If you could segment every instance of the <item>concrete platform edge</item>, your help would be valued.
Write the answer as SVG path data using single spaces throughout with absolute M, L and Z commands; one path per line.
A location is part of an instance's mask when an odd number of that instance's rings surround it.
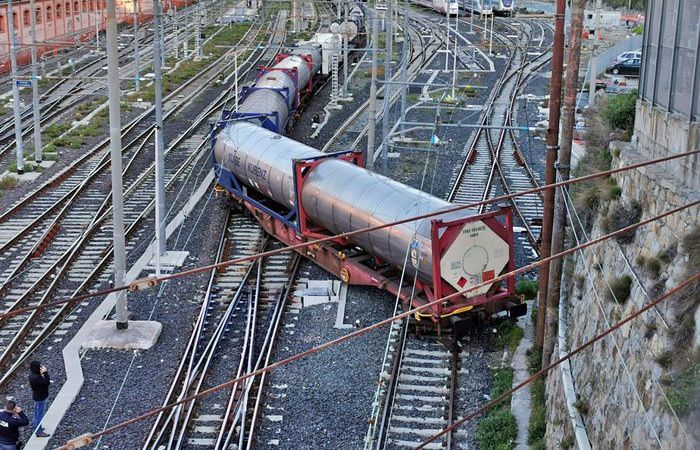
M 81 390 L 84 380 L 80 356 L 80 352 L 94 324 L 103 320 L 112 308 L 116 300 L 116 296 L 112 294 L 106 297 L 104 301 L 99 305 L 74 337 L 63 350 L 63 355 L 66 374 L 66 380 L 51 404 L 42 423 L 47 432 L 51 433 L 56 430 L 64 416 Z M 184 221 L 186 217 L 207 192 L 214 180 L 214 172 L 210 171 L 198 189 L 174 219 L 167 225 L 166 236 L 170 236 Z M 128 272 L 126 278 L 127 282 L 135 280 L 153 257 L 156 243 L 152 242 Z M 49 443 L 49 439 L 32 436 L 26 444 L 23 450 L 44 450 Z M 91 430 L 80 430 L 79 434 L 86 432 L 97 432 L 101 430 L 95 429 Z

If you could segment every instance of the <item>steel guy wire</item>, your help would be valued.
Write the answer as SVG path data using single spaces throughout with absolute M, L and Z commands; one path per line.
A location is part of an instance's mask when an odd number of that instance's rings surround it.
M 642 400 L 633 377 L 616 339 L 614 335 L 610 335 L 611 340 L 632 388 L 641 408 L 644 413 L 644 417 L 646 422 L 649 426 L 660 448 L 662 448 L 662 444 L 659 435 L 649 417 L 649 413 Z M 611 325 L 604 307 L 596 289 L 591 289 L 595 300 L 601 315 L 605 322 L 605 326 L 609 328 Z M 583 250 L 580 253 L 583 266 L 589 279 L 593 283 L 594 279 L 586 262 Z M 620 302 L 610 284 L 607 277 L 604 276 L 606 284 L 616 303 L 618 310 L 621 311 Z M 580 244 L 578 236 L 573 229 L 577 245 Z M 598 261 L 597 264 L 602 270 L 602 267 Z M 597 261 L 597 257 L 594 253 L 594 259 Z M 569 218 L 571 221 L 571 214 Z M 567 204 L 567 210 L 569 209 Z
M 413 449 L 418 450 L 425 448 L 429 444 L 444 435 L 452 431 L 468 421 L 490 409 L 507 399 L 510 395 L 536 380 L 540 378 L 553 368 L 568 360 L 629 322 L 633 320 L 648 310 L 680 291 L 694 283 L 700 281 L 700 272 L 697 272 L 667 292 L 625 318 L 565 355 L 529 377 L 525 380 L 479 408 L 426 440 Z
M 179 405 L 208 395 L 252 377 L 271 371 L 305 357 L 319 352 L 365 334 L 400 319 L 404 318 L 447 300 L 452 299 L 496 282 L 521 273 L 530 271 L 536 267 L 612 238 L 692 207 L 700 205 L 700 200 L 681 206 L 599 237 L 578 246 L 561 252 L 499 276 L 464 290 L 443 297 L 427 303 L 348 334 L 326 342 L 310 349 L 281 360 L 262 368 L 177 401 L 165 406 L 152 409 L 138 416 L 111 427 L 95 434 L 88 433 L 76 439 L 88 439 L 89 443 L 93 439 L 119 430 L 137 422 Z M 660 298 L 659 302 L 676 292 L 696 278 L 700 278 L 700 273 L 698 273 Z M 653 303 L 646 306 L 625 321 L 628 321 L 657 304 Z M 454 429 L 467 419 L 463 419 L 454 423 L 448 430 Z M 522 387 L 534 378 L 530 378 L 513 389 L 509 393 Z M 619 322 L 614 328 L 602 334 L 601 338 L 626 322 Z M 429 442 L 448 432 L 444 429 L 440 434 L 433 436 Z M 547 367 L 547 371 L 564 360 L 563 358 L 556 363 Z M 585 346 L 569 354 L 569 357 L 581 351 Z M 67 450 L 71 447 L 63 446 L 58 449 Z M 500 401 L 505 397 L 501 396 L 496 399 Z M 259 254 L 268 256 L 270 252 Z M 596 342 L 597 338 L 589 343 Z M 540 375 L 545 372 L 540 371 Z
M 560 192 L 564 192 L 564 203 L 566 207 L 574 238 L 577 244 L 581 243 L 573 221 L 574 217 L 579 225 L 584 239 L 588 241 L 588 237 L 578 214 L 573 204 L 573 200 L 570 195 L 567 189 L 560 188 Z M 676 420 L 680 429 L 689 443 L 693 443 L 674 408 L 667 397 L 663 389 L 653 371 L 650 371 L 650 376 Z M 647 417 L 648 413 L 641 398 L 627 365 L 623 359 L 623 364 L 642 408 L 645 412 L 645 416 L 647 422 L 654 432 L 658 442 L 660 437 Z M 608 327 L 610 324 L 596 290 L 594 288 L 593 293 L 603 316 Z M 608 279 L 605 277 L 605 282 L 615 301 L 619 312 L 621 313 L 620 302 L 613 290 Z M 581 260 L 591 281 L 594 281 L 583 253 L 581 250 Z M 635 274 L 636 279 L 641 291 L 648 300 L 652 300 L 649 296 L 639 280 Z M 602 265 L 598 259 L 597 255 L 593 252 L 593 257 L 599 269 L 602 270 Z M 616 341 L 613 337 L 613 342 L 621 358 L 622 354 Z M 657 307 L 652 308 L 663 322 L 663 319 Z M 612 245 L 620 246 L 614 239 Z M 634 273 L 630 266 L 630 272 Z M 626 259 L 623 252 L 623 259 Z
M 46 308 L 66 303 L 77 302 L 100 295 L 105 295 L 126 290 L 138 290 L 147 287 L 152 287 L 159 282 L 204 272 L 249 260 L 253 260 L 285 252 L 304 248 L 338 239 L 348 238 L 353 236 L 410 222 L 464 210 L 477 206 L 500 202 L 524 195 L 569 185 L 574 183 L 603 177 L 633 169 L 692 155 L 699 154 L 700 150 L 693 150 L 688 152 L 681 153 L 596 173 L 518 192 L 504 195 L 464 205 L 456 205 L 452 207 L 390 222 L 304 242 L 277 249 L 199 267 L 164 276 L 137 280 L 128 285 L 110 288 L 85 294 L 71 298 L 66 298 L 40 305 L 10 311 L 0 314 L 0 322 L 5 319 L 30 310 Z M 692 203 L 680 209 L 696 205 Z M 664 217 L 664 214 L 656 217 Z M 494 282 L 499 280 L 490 280 Z

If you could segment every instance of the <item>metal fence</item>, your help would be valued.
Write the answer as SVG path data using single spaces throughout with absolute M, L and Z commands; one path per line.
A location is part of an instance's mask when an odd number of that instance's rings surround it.
M 642 48 L 643 39 L 641 35 L 637 36 L 632 36 L 625 40 L 619 42 L 613 46 L 598 54 L 597 59 L 597 72 L 600 73 L 604 72 L 607 67 L 611 66 L 617 57 L 624 52 L 638 50 Z M 591 67 L 592 59 L 588 64 L 585 78 L 585 82 L 590 82 L 591 78 Z

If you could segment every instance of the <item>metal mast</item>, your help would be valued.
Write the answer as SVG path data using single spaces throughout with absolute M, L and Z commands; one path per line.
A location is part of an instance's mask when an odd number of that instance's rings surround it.
M 368 111 L 369 111 L 368 138 L 366 165 L 369 170 L 374 170 L 375 137 L 376 133 L 376 111 L 377 89 L 377 80 L 378 60 L 377 55 L 378 51 L 379 29 L 379 18 L 375 8 L 373 14 L 372 27 L 372 47 L 371 70 L 371 78 L 370 95 Z
M 581 38 L 582 34 L 585 0 L 574 0 L 572 7 L 571 29 L 569 41 L 569 52 L 566 70 L 566 80 L 562 119 L 562 138 L 558 163 L 556 169 L 561 177 L 556 181 L 564 181 L 569 179 L 570 173 L 571 153 L 576 104 L 581 47 Z M 547 306 L 546 329 L 542 359 L 542 364 L 549 364 L 550 357 L 553 351 L 558 320 L 559 297 L 561 286 L 563 261 L 560 257 L 550 263 L 549 291 L 547 295 Z M 566 187 L 562 187 L 557 191 L 550 254 L 557 254 L 563 250 L 566 224 L 566 209 L 564 195 Z
M 125 283 L 125 273 L 126 261 L 125 246 L 122 175 L 120 103 L 119 68 L 117 41 L 116 0 L 106 0 L 106 15 L 107 43 L 106 47 L 108 72 L 108 90 L 110 130 L 111 173 L 112 187 L 113 217 L 114 269 L 114 287 L 122 287 Z M 123 290 L 116 293 L 116 326 L 118 330 L 128 329 L 127 292 Z
M 401 71 L 403 84 L 401 94 L 401 110 L 400 129 L 403 133 L 404 128 L 404 124 L 406 121 L 407 97 L 408 83 L 408 36 L 409 22 L 410 6 L 408 0 L 404 0 L 404 26 L 402 50 L 402 64 Z
M 564 53 L 564 18 L 566 6 L 565 0 L 557 0 L 554 39 L 553 45 L 549 111 L 549 123 L 547 133 L 547 150 L 545 170 L 545 185 L 551 185 L 556 181 L 555 164 L 559 148 L 558 142 L 561 99 L 562 73 Z M 537 349 L 542 349 L 544 340 L 546 308 L 549 276 L 549 263 L 546 262 L 540 266 L 538 300 L 538 306 L 536 330 L 536 340 L 535 344 Z M 554 199 L 554 188 L 544 190 L 544 207 L 543 222 L 541 233 L 540 258 L 545 259 L 551 255 L 551 236 L 553 219 Z
M 17 42 L 14 28 L 13 7 L 12 0 L 8 0 L 8 23 L 10 35 L 10 53 L 12 80 L 13 110 L 15 131 L 17 170 L 17 174 L 24 174 L 24 149 L 22 133 L 22 126 L 20 108 L 20 100 L 18 82 L 18 77 L 16 55 L 16 50 Z
M 164 162 L 163 116 L 162 93 L 162 75 L 161 60 L 160 56 L 162 52 L 161 44 L 160 27 L 161 14 L 160 9 L 159 0 L 153 0 L 154 24 L 154 55 L 155 99 L 155 195 L 156 203 L 155 207 L 156 245 L 156 274 L 160 276 L 160 257 L 166 253 L 165 218 Z
M 138 26 L 138 21 L 137 0 L 133 0 L 133 28 L 134 40 L 135 78 L 135 91 L 140 93 L 140 86 L 139 49 Z
M 40 113 L 39 104 L 39 92 L 37 70 L 37 58 L 36 35 L 36 12 L 34 0 L 30 0 L 30 22 L 31 48 L 31 65 L 32 87 L 32 101 L 34 138 L 35 156 L 35 160 L 37 164 L 41 163 L 43 146 L 42 142 L 41 133 Z
M 387 174 L 388 166 L 388 140 L 391 88 L 391 62 L 393 51 L 392 45 L 393 19 L 393 8 L 392 6 L 393 0 L 387 0 L 387 14 L 388 20 L 386 23 L 386 48 L 384 56 L 385 72 L 384 99 L 384 109 L 382 125 L 382 136 L 381 149 L 382 163 L 381 167 L 383 176 Z

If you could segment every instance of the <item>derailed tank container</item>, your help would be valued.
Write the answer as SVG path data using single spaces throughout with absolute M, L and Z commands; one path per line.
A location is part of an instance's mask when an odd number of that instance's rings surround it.
M 231 174 L 240 182 L 256 190 L 285 208 L 293 209 L 299 200 L 309 220 L 334 234 L 338 234 L 397 221 L 453 207 L 450 203 L 343 160 L 329 158 L 321 160 L 305 175 L 297 197 L 294 168 L 295 161 L 323 158 L 327 155 L 313 148 L 245 122 L 231 123 L 219 133 L 214 146 L 214 156 L 220 182 L 224 184 Z M 461 210 L 352 236 L 349 240 L 369 253 L 401 270 L 406 261 L 407 273 L 428 285 L 445 283 L 458 291 L 491 279 L 501 274 L 511 261 L 512 247 L 506 236 L 482 220 L 459 221 L 474 215 L 473 211 Z M 468 297 L 484 294 L 491 286 L 487 285 L 469 293 Z M 456 225 L 450 227 L 435 227 L 436 222 Z M 433 242 L 439 242 L 440 248 L 433 248 Z M 437 273 L 441 280 L 434 279 Z

